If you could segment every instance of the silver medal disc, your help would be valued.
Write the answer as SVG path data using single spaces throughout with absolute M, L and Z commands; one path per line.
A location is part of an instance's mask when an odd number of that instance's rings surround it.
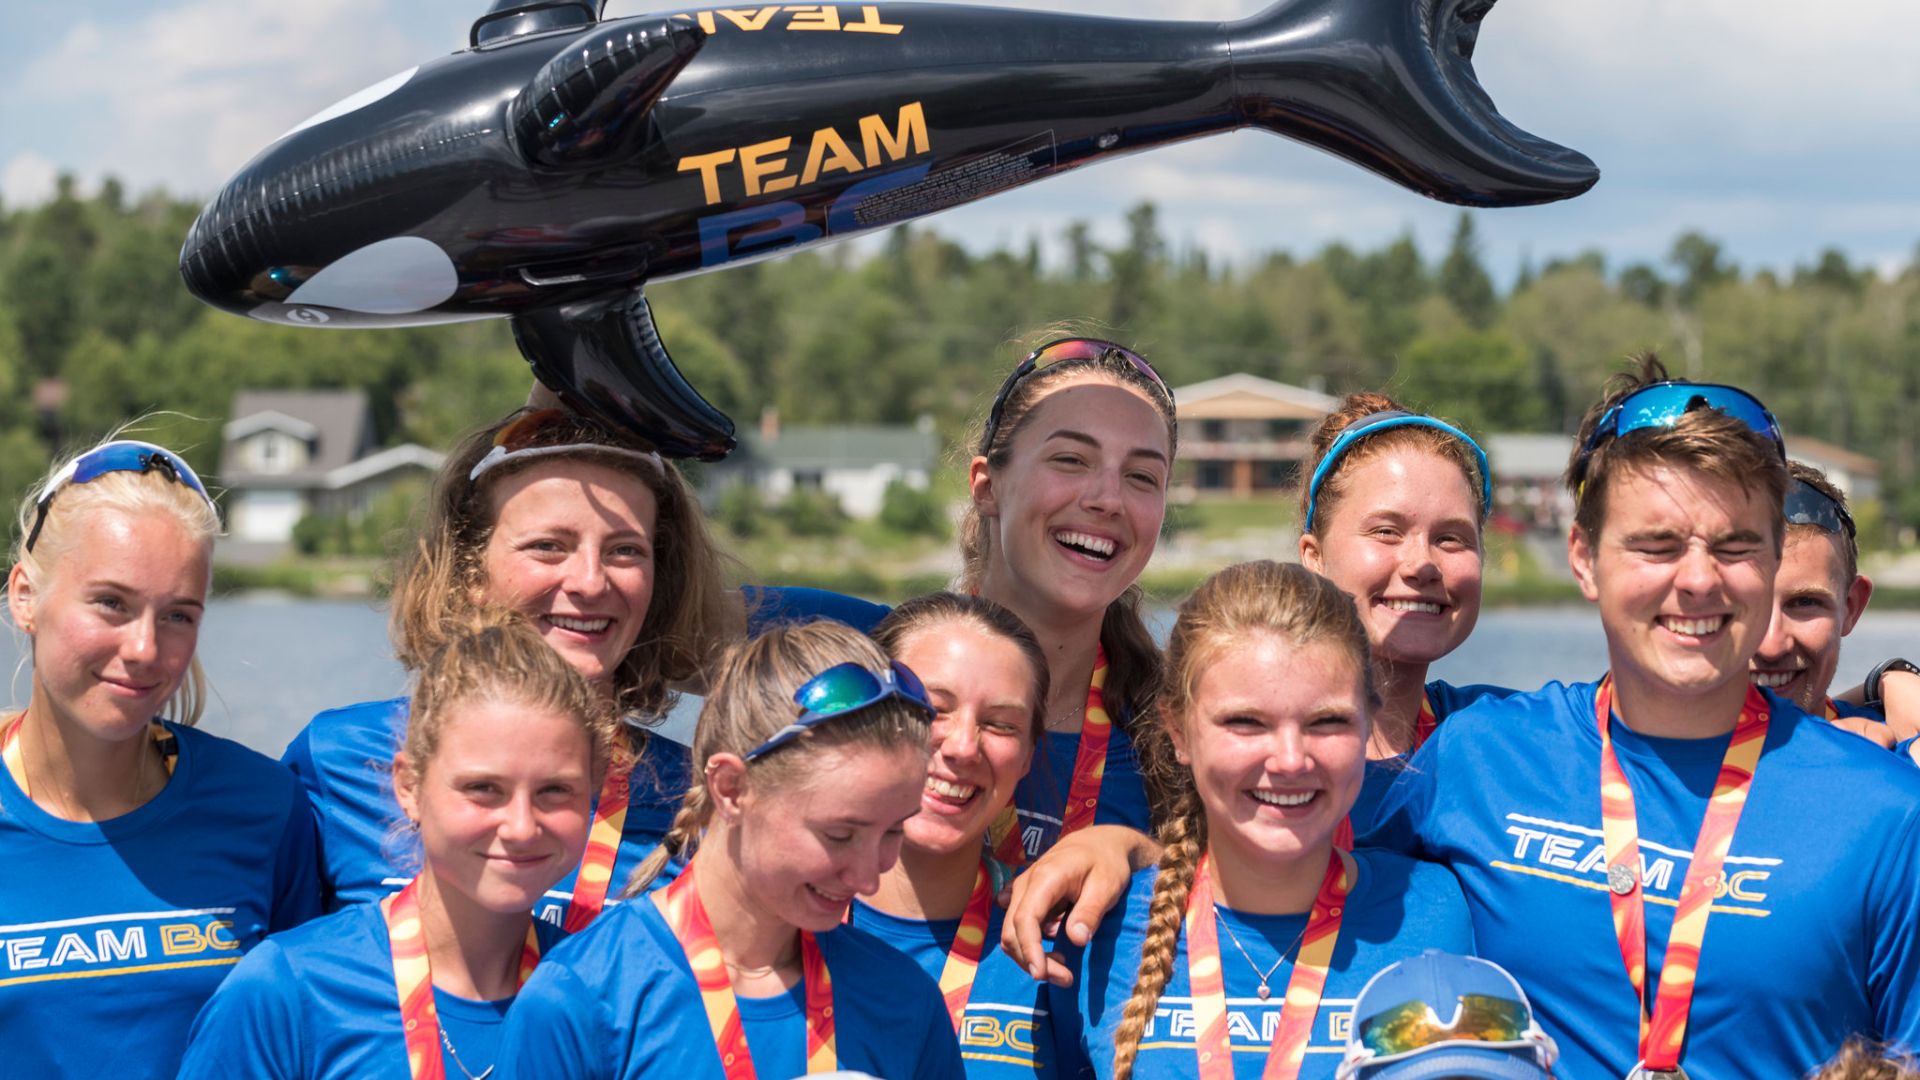
M 1614 864 L 1608 867 L 1608 886 L 1614 894 L 1624 896 L 1632 892 L 1637 884 L 1637 875 L 1631 866 L 1623 864 Z
M 1637 1065 L 1626 1075 L 1626 1080 L 1689 1080 L 1687 1074 L 1677 1066 L 1670 1070 L 1652 1069 L 1642 1065 Z

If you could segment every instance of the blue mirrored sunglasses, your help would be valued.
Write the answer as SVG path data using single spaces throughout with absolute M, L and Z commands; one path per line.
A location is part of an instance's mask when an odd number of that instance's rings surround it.
M 795 720 L 743 755 L 745 761 L 751 762 L 792 741 L 808 730 L 836 717 L 843 716 L 896 697 L 922 712 L 930 722 L 935 712 L 922 682 L 912 670 L 898 661 L 892 661 L 887 670 L 877 674 L 856 663 L 848 662 L 834 666 L 808 680 L 794 693 L 794 702 L 802 710 Z
M 1396 427 L 1416 426 L 1433 428 L 1460 440 L 1472 451 L 1480 474 L 1481 490 L 1481 517 L 1483 521 L 1491 511 L 1493 496 L 1490 466 L 1486 454 L 1479 444 L 1463 431 L 1434 417 L 1397 410 L 1384 410 L 1358 419 L 1342 430 L 1322 456 L 1310 479 L 1308 504 L 1302 527 L 1303 531 L 1311 531 L 1318 494 L 1324 481 L 1344 454 L 1360 439 Z
M 25 550 L 31 551 L 43 527 L 53 498 L 60 490 L 72 484 L 84 484 L 108 473 L 156 471 L 194 491 L 211 506 L 215 505 L 204 485 L 185 460 L 171 451 L 153 444 L 132 440 L 115 440 L 90 450 L 71 461 L 45 485 L 36 500 L 36 517 L 25 544 Z
M 1774 415 L 1753 395 L 1736 387 L 1717 384 L 1666 381 L 1649 385 L 1633 392 L 1603 414 L 1581 450 L 1580 458 L 1582 466 L 1605 436 L 1620 437 L 1637 430 L 1673 426 L 1685 414 L 1701 409 L 1712 409 L 1741 422 L 1773 443 L 1784 461 L 1786 456 L 1783 436 Z
M 1816 488 L 1800 480 L 1793 480 L 1789 487 L 1783 507 L 1785 520 L 1791 525 L 1811 525 L 1837 535 L 1843 532 L 1850 539 L 1857 539 L 1855 522 L 1844 506 Z

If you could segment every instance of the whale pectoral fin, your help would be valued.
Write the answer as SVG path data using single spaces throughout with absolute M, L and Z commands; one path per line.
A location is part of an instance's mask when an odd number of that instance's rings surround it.
M 1229 27 L 1229 39 L 1244 117 L 1255 125 L 1325 149 L 1432 198 L 1473 206 L 1517 206 L 1570 198 L 1592 188 L 1600 173 L 1588 157 L 1525 131 L 1500 114 L 1473 70 L 1472 59 L 1481 23 L 1495 0 L 1281 0 L 1264 12 Z
M 644 142 L 647 112 L 705 42 L 706 32 L 696 23 L 662 18 L 656 21 L 624 20 L 600 27 L 577 39 L 545 65 L 511 103 L 508 113 L 509 128 L 524 159 L 533 167 L 567 169 L 604 164 L 635 152 Z
M 636 433 L 666 456 L 714 461 L 723 458 L 735 446 L 733 421 L 706 401 L 682 376 L 660 340 L 648 302 L 638 289 L 629 293 L 586 303 L 524 313 L 511 319 L 516 342 L 540 381 L 555 392 L 569 408 L 615 430 Z

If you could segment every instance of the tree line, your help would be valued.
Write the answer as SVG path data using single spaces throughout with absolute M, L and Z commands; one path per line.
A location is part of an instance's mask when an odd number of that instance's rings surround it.
M 1175 386 L 1239 371 L 1341 393 L 1382 386 L 1409 404 L 1486 431 L 1569 431 L 1627 353 L 1658 348 L 1676 374 L 1748 386 L 1764 398 L 1787 427 L 1880 460 L 1889 516 L 1920 522 L 1920 255 L 1895 277 L 1876 273 L 1832 249 L 1789 274 L 1744 270 L 1710 236 L 1682 233 L 1663 262 L 1614 266 L 1596 249 L 1525 265 L 1503 293 L 1483 263 L 1471 214 L 1461 214 L 1447 249 L 1430 259 L 1408 235 L 1370 252 L 1337 243 L 1305 256 L 1280 251 L 1230 265 L 1167 238 L 1150 203 L 1129 212 L 1121 244 L 1101 244 L 1084 221 L 1068 222 L 1045 258 L 1040 236 L 1017 248 L 977 254 L 928 227 L 898 227 L 862 254 L 842 245 L 648 287 L 665 341 L 692 382 L 745 427 L 772 405 L 785 423 L 908 422 L 927 414 L 956 443 L 1020 353 L 1015 340 L 1043 325 L 1076 318 L 1141 349 Z M 165 438 L 211 470 L 235 389 L 365 387 L 383 440 L 446 446 L 462 431 L 523 401 L 529 374 L 501 320 L 421 329 L 335 332 L 271 326 L 205 309 L 187 293 L 177 274 L 178 248 L 199 204 L 157 192 L 133 199 L 112 179 L 87 198 L 65 177 L 51 200 L 29 208 L 0 208 L 0 491 L 19 492 L 41 472 L 54 443 L 90 440 L 131 418 L 164 409 Z

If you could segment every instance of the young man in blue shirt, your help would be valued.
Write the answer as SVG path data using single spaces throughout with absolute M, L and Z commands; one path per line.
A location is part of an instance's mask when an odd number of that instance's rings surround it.
M 1587 415 L 1567 478 L 1577 501 L 1568 557 L 1584 594 L 1599 607 L 1612 669 L 1606 679 L 1480 703 L 1450 718 L 1387 797 L 1379 827 L 1367 839 L 1449 864 L 1463 883 L 1482 955 L 1508 968 L 1533 997 L 1543 1026 L 1560 1044 L 1565 1075 L 1714 1078 L 1800 1075 L 1828 1058 L 1852 1032 L 1914 1045 L 1920 1033 L 1920 774 L 1879 748 L 1752 684 L 1748 665 L 1769 631 L 1781 558 L 1787 471 L 1777 424 L 1756 399 L 1732 387 L 1673 382 L 1651 357 Z

